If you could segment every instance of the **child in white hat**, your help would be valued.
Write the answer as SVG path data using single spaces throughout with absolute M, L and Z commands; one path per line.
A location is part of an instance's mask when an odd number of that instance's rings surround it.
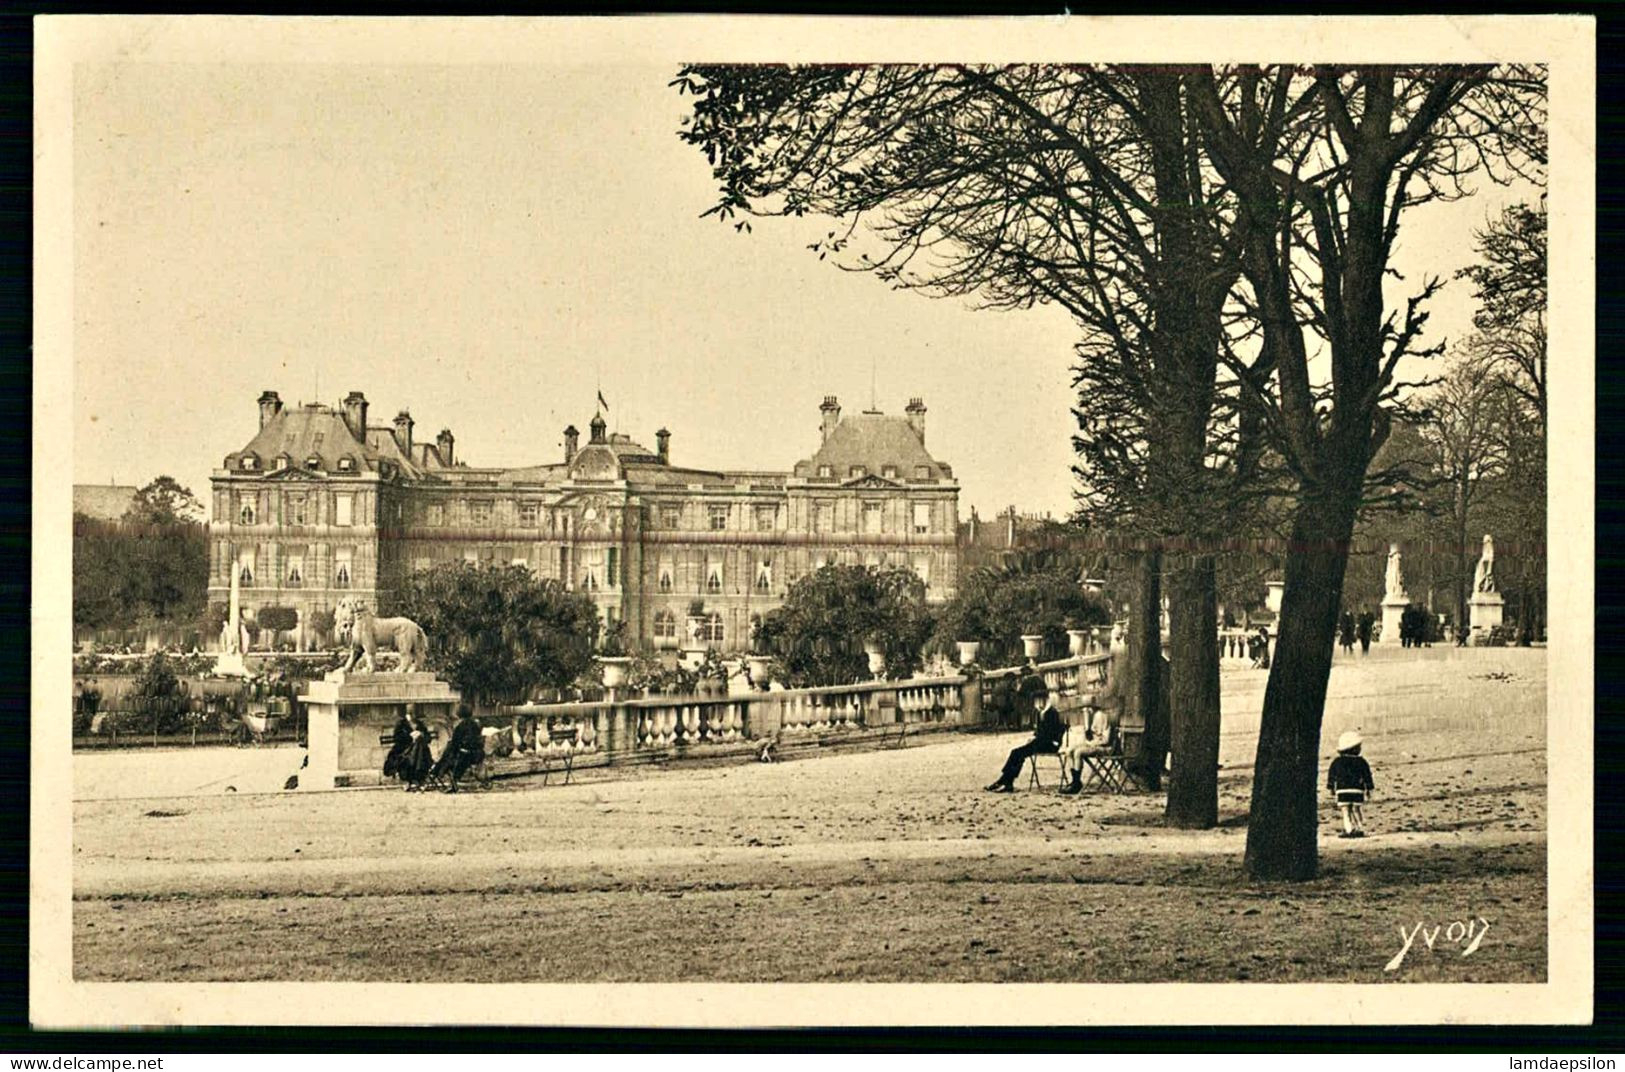
M 1362 808 L 1368 793 L 1374 789 L 1370 766 L 1361 755 L 1362 738 L 1357 731 L 1346 731 L 1339 737 L 1337 745 L 1339 754 L 1331 763 L 1328 774 L 1328 788 L 1333 793 L 1341 813 L 1344 829 L 1340 837 L 1363 837 Z

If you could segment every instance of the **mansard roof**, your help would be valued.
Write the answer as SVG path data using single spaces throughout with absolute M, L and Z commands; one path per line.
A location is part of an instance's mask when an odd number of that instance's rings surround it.
M 924 466 L 929 469 L 932 479 L 952 479 L 951 467 L 935 460 L 927 451 L 920 436 L 909 423 L 907 417 L 866 412 L 846 416 L 841 419 L 822 446 L 811 458 L 797 463 L 793 473 L 798 477 L 815 477 L 820 466 L 829 465 L 836 479 L 845 480 L 852 467 L 862 465 L 869 474 L 880 474 L 885 466 L 896 466 L 901 479 L 912 480 L 917 467 Z
M 309 458 L 317 457 L 323 471 L 337 471 L 340 458 L 348 456 L 354 460 L 356 471 L 378 472 L 380 461 L 386 457 L 401 465 L 401 453 L 395 449 L 386 455 L 369 443 L 360 442 L 351 431 L 342 414 L 320 404 L 307 405 L 285 409 L 273 416 L 246 446 L 228 457 L 228 466 L 238 458 L 251 453 L 259 459 L 261 469 L 269 469 L 271 460 L 280 455 L 287 454 L 294 469 L 305 469 Z

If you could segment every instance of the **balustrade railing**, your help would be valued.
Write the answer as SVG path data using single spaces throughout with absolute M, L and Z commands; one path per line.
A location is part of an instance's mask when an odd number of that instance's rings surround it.
M 598 754 L 613 763 L 615 756 L 672 755 L 709 747 L 725 748 L 777 737 L 785 744 L 834 736 L 912 726 L 951 729 L 976 725 L 987 718 L 981 696 L 986 681 L 1021 673 L 1021 666 L 969 676 L 953 675 L 719 696 L 651 696 L 618 701 L 524 705 L 498 708 L 486 723 L 507 718 L 518 756 L 544 758 Z M 1041 663 L 1036 667 L 1049 687 L 1064 697 L 1104 685 L 1109 652 Z

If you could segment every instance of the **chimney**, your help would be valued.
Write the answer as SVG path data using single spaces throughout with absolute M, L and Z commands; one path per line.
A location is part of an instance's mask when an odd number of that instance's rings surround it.
M 365 442 L 368 404 L 362 392 L 352 391 L 344 398 L 343 405 L 346 422 L 356 439 Z
M 442 465 L 449 467 L 453 465 L 454 436 L 449 429 L 442 429 L 435 438 Z
M 820 408 L 822 419 L 821 425 L 822 443 L 827 441 L 840 420 L 840 406 L 835 395 L 825 396 Z
M 412 431 L 414 423 L 407 410 L 401 410 L 394 419 L 395 437 L 397 444 L 402 453 L 410 460 L 412 455 L 413 443 Z
M 599 444 L 606 442 L 607 423 L 599 413 L 593 419 L 590 425 L 590 443 Z
M 669 464 L 669 446 L 671 433 L 663 427 L 656 432 L 658 461 L 662 464 Z
M 578 450 L 579 432 L 575 426 L 571 425 L 564 430 L 565 450 L 565 465 L 571 464 Z
M 262 393 L 258 400 L 259 414 L 260 420 L 259 425 L 261 430 L 282 411 L 282 403 L 277 392 L 268 390 Z
M 908 423 L 923 444 L 925 439 L 925 417 L 927 409 L 921 398 L 915 397 L 910 399 L 909 403 L 905 410 Z

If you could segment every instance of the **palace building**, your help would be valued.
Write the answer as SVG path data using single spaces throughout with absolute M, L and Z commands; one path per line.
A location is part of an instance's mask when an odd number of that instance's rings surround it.
M 593 417 L 585 444 L 574 426 L 565 429 L 562 457 L 521 469 L 474 467 L 456 456 L 453 433 L 444 429 L 430 442 L 415 440 L 413 418 L 403 410 L 387 424 L 370 424 L 364 394 L 352 391 L 340 405 L 286 406 L 269 390 L 258 398 L 259 431 L 242 449 L 227 455 L 212 477 L 210 600 L 225 603 L 235 570 L 245 615 L 271 605 L 295 607 L 302 623 L 351 594 L 389 614 L 395 590 L 409 573 L 449 561 L 520 565 L 592 596 L 606 622 L 626 620 L 629 639 L 645 650 L 675 648 L 690 631 L 723 652 L 748 648 L 752 620 L 781 603 L 793 582 L 828 563 L 911 568 L 924 580 L 932 603 L 952 598 L 958 578 L 958 486 L 949 467 L 925 448 L 925 405 L 915 397 L 900 417 L 872 411 L 846 415 L 833 395 L 820 404 L 820 443 L 789 471 L 718 471 L 673 465 L 670 432 L 660 428 L 652 451 Z

